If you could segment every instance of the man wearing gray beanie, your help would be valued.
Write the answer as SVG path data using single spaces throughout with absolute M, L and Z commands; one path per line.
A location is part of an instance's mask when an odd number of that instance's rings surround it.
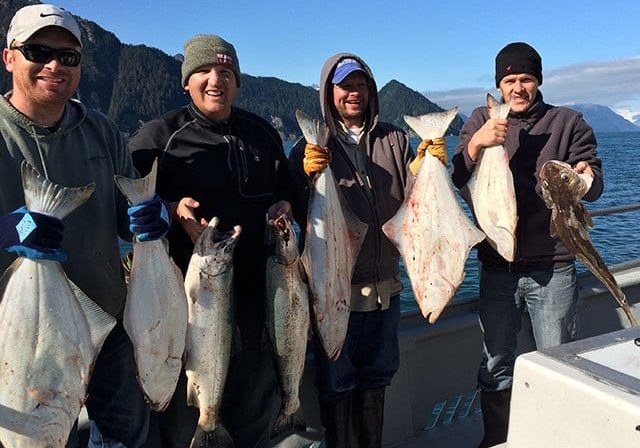
M 185 43 L 182 70 L 182 84 L 192 100 L 189 105 L 172 111 L 144 125 L 128 142 L 135 165 L 141 173 L 148 173 L 154 158 L 159 160 L 157 190 L 170 204 L 174 219 L 168 235 L 170 253 L 177 265 L 185 273 L 197 239 L 212 218 L 219 218 L 218 231 L 225 232 L 240 224 L 242 230 L 234 252 L 233 281 L 236 335 L 234 341 L 216 429 L 210 432 L 197 426 L 199 410 L 187 405 L 187 382 L 184 371 L 167 410 L 152 416 L 152 427 L 148 440 L 149 446 L 162 447 L 210 446 L 215 440 L 215 446 L 270 447 L 270 434 L 281 403 L 277 393 L 277 377 L 271 352 L 263 340 L 265 316 L 265 272 L 267 252 L 264 242 L 266 213 L 273 218 L 290 211 L 287 162 L 279 134 L 266 120 L 233 105 L 240 83 L 240 67 L 236 51 L 232 44 L 215 35 L 197 35 Z
M 523 310 L 528 308 L 533 332 L 532 345 L 539 350 L 575 340 L 577 297 L 575 258 L 557 236 L 550 236 L 550 212 L 541 196 L 540 169 L 547 160 L 559 160 L 568 163 L 576 172 L 588 175 L 594 181 L 583 199 L 594 202 L 603 192 L 601 162 L 596 155 L 596 141 L 593 131 L 578 112 L 545 103 L 538 88 L 542 83 L 542 58 L 532 46 L 522 42 L 513 42 L 504 47 L 495 58 L 495 81 L 504 102 L 511 100 L 511 109 L 507 119 L 490 119 L 487 107 L 477 108 L 462 128 L 460 140 L 453 157 L 452 179 L 458 188 L 463 187 L 471 177 L 484 148 L 502 144 L 507 154 L 516 194 L 518 221 L 516 232 L 516 253 L 513 262 L 508 262 L 484 241 L 478 247 L 478 256 L 481 261 L 479 311 L 480 324 L 484 338 L 484 353 L 478 375 L 484 426 L 484 437 L 479 448 L 493 446 L 504 442 L 507 436 L 511 391 L 518 336 Z

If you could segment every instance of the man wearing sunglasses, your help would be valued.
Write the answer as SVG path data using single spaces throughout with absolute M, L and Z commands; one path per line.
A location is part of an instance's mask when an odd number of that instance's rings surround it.
M 139 211 L 147 225 L 143 233 L 129 217 L 126 200 L 115 190 L 114 175 L 138 177 L 122 134 L 111 121 L 99 112 L 85 108 L 79 101 L 71 99 L 79 84 L 82 42 L 80 28 L 71 13 L 52 5 L 38 4 L 24 7 L 16 12 L 7 31 L 7 47 L 1 52 L 6 70 L 12 74 L 12 90 L 0 98 L 0 242 L 0 272 L 4 272 L 16 256 L 63 261 L 62 267 L 68 276 L 90 299 L 120 320 L 105 342 L 95 364 L 88 388 L 87 408 L 91 421 L 89 447 L 139 448 L 145 441 L 150 413 L 136 380 L 133 347 L 121 323 L 127 289 L 119 273 L 118 236 L 130 240 L 132 231 L 140 240 L 158 238 L 166 232 L 169 224 L 160 218 L 163 202 L 158 200 Z M 25 203 L 19 166 L 24 159 L 55 184 L 75 187 L 95 183 L 95 191 L 88 201 L 62 220 L 20 208 Z M 37 225 L 26 239 L 19 235 L 18 222 L 28 214 Z M 68 446 L 79 446 L 77 434 L 73 430 Z

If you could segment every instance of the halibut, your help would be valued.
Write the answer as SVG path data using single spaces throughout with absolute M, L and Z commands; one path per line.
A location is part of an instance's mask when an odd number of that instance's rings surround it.
M 416 301 L 424 318 L 434 324 L 450 302 L 464 278 L 464 266 L 471 248 L 484 239 L 484 234 L 476 228 L 464 212 L 457 199 L 450 178 L 445 167 L 437 158 L 426 152 L 416 177 L 403 203 L 394 216 L 383 225 L 383 232 L 396 246 L 401 254 L 409 276 Z M 404 116 L 405 122 L 424 140 L 432 140 L 443 136 L 459 110 L 455 108 L 448 111 L 428 114 L 417 117 Z
M 162 239 L 141 242 L 134 237 L 133 252 L 127 297 L 123 318 L 124 326 L 133 344 L 136 362 L 138 382 L 152 410 L 161 411 L 167 407 L 173 395 L 182 367 L 182 357 L 184 350 L 188 317 L 183 275 L 169 256 L 166 240 Z M 155 194 L 157 171 L 157 159 L 152 166 L 151 172 L 143 179 L 131 179 L 121 176 L 115 176 L 116 184 L 132 206 L 151 200 Z
M 314 325 L 328 359 L 333 360 L 339 358 L 346 336 L 350 314 L 351 292 L 351 280 L 358 255 L 368 227 L 355 216 L 339 192 L 332 170 L 328 165 L 325 169 L 315 175 L 310 192 L 306 226 L 305 241 L 302 259 L 309 282 L 312 300 Z M 328 127 L 298 110 L 296 117 L 305 138 L 306 142 L 326 147 L 329 134 Z
M 13 448 L 40 447 L 65 447 L 69 434 L 85 400 L 92 368 L 104 341 L 116 323 L 115 319 L 93 302 L 75 285 L 68 279 L 59 262 L 50 260 L 34 260 L 19 257 L 5 272 L 0 282 L 0 445 Z M 96 188 L 94 184 L 78 188 L 67 188 L 54 184 L 41 175 L 24 160 L 21 167 L 26 209 L 62 219 L 86 201 Z

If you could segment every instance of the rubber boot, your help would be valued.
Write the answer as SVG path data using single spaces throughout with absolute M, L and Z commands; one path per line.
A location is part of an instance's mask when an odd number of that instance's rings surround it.
M 481 391 L 480 396 L 481 407 L 483 418 L 484 432 L 484 436 L 478 448 L 488 448 L 506 442 L 507 437 L 510 407 L 511 389 L 507 389 L 502 391 L 492 392 Z
M 354 434 L 358 441 L 359 448 L 380 448 L 382 444 L 382 434 L 384 415 L 384 409 L 385 387 L 374 389 L 355 389 L 353 399 L 353 412 Z
M 324 428 L 324 441 L 327 448 L 353 448 L 352 415 L 352 392 L 344 392 L 338 399 L 330 401 L 320 401 L 320 415 L 322 424 Z

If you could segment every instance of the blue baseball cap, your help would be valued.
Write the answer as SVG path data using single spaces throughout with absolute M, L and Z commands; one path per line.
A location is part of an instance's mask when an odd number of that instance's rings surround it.
M 367 74 L 365 70 L 361 64 L 356 60 L 352 58 L 347 58 L 340 60 L 336 66 L 332 80 L 332 84 L 338 84 L 342 82 L 347 76 L 356 71 L 361 71 L 366 74 Z

